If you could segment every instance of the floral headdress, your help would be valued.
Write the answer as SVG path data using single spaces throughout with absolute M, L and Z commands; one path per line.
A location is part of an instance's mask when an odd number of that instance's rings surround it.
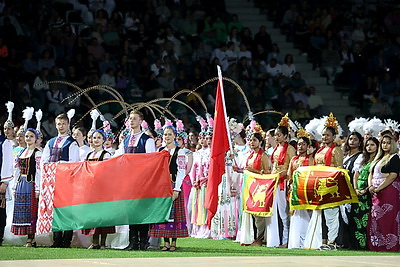
M 6 106 L 8 114 L 8 117 L 5 123 L 4 122 L 4 126 L 14 127 L 14 124 L 12 118 L 12 112 L 14 108 L 14 103 L 10 101 L 9 101 L 5 104 Z
M 173 125 L 172 121 L 169 119 L 165 118 L 164 120 L 164 124 L 163 129 L 164 131 L 167 127 L 172 128 L 172 129 L 175 133 L 177 132 L 175 127 Z
M 252 120 L 249 125 L 249 128 L 247 133 L 247 137 L 250 138 L 256 133 L 258 133 L 262 136 L 263 140 L 265 137 L 265 133 L 260 125 L 254 120 Z
M 110 123 L 106 120 L 104 121 L 103 122 L 103 129 L 106 134 L 107 139 L 109 139 L 113 144 L 115 141 L 115 136 L 112 131 L 111 128 L 111 127 Z
M 154 122 L 154 130 L 157 134 L 157 136 L 161 137 L 163 134 L 163 130 L 162 125 L 159 119 L 155 119 Z
M 328 118 L 327 118 L 325 122 L 324 127 L 332 127 L 335 131 L 336 136 L 338 133 L 339 135 L 338 127 L 339 129 L 339 127 L 336 117 L 334 117 L 332 112 L 330 112 L 330 114 Z
M 148 123 L 144 120 L 142 120 L 141 127 L 142 130 L 145 131 L 149 130 L 149 128 Z
M 239 134 L 243 129 L 244 127 L 243 123 L 238 123 L 235 118 L 230 118 L 228 122 L 228 124 L 230 132 L 231 140 L 234 140 Z
M 206 120 L 200 116 L 197 116 L 196 119 L 199 123 L 201 127 L 201 132 L 200 130 L 199 135 L 205 135 L 207 134 L 207 130 L 208 126 Z
M 125 128 L 122 131 L 120 135 L 122 135 L 124 137 L 128 136 L 131 130 L 130 120 L 131 119 L 127 118 L 124 123 Z
M 278 124 L 278 126 L 286 127 L 289 131 L 290 129 L 290 120 L 288 116 L 288 113 L 286 113 L 284 117 L 283 116 L 281 120 Z
M 310 135 L 304 128 L 300 126 L 298 130 L 297 131 L 297 139 L 304 138 L 306 138 L 308 140 L 308 144 L 311 145 L 311 140 Z
M 206 113 L 206 117 L 208 126 L 206 134 L 211 135 L 213 134 L 214 121 L 211 115 L 212 114 Z
M 182 120 L 176 120 L 175 125 L 176 123 L 177 136 L 181 137 L 184 141 L 185 145 L 186 144 L 188 139 L 188 135 L 186 131 L 185 130 L 184 124 L 183 124 Z

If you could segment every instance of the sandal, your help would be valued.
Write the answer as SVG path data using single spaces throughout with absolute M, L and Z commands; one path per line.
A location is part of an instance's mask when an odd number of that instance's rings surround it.
M 100 249 L 100 245 L 96 245 L 92 244 L 87 248 L 90 249 Z
M 171 245 L 170 249 L 168 250 L 172 252 L 176 251 L 176 246 L 172 245 Z
M 164 246 L 161 250 L 162 251 L 170 251 L 170 249 L 171 247 Z

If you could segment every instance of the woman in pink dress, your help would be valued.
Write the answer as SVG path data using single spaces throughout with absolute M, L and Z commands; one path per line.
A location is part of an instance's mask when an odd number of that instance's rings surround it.
M 400 159 L 398 154 L 398 150 L 395 138 L 391 135 L 387 134 L 382 137 L 378 153 L 371 165 L 371 169 L 369 177 L 369 190 L 372 196 L 372 206 L 367 227 L 367 243 L 370 250 L 375 251 L 400 251 L 400 181 L 399 177 L 400 167 Z

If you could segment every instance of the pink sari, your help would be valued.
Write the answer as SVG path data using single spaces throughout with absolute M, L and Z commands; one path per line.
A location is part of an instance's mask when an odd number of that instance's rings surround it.
M 400 251 L 400 177 L 397 177 L 391 184 L 378 193 L 372 195 L 372 207 L 371 209 L 367 227 L 367 240 L 368 248 L 372 251 Z M 379 166 L 375 166 L 373 176 L 372 182 L 374 186 L 379 186 L 384 180 Z

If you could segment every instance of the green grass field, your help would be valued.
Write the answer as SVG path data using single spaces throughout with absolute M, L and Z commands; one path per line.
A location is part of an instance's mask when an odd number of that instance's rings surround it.
M 22 246 L 6 245 L 0 248 L 0 260 L 19 260 L 42 259 L 58 259 L 111 258 L 130 258 L 163 257 L 206 257 L 229 256 L 336 256 L 382 256 L 387 255 L 394 256 L 398 253 L 381 253 L 366 251 L 353 251 L 349 250 L 327 251 L 299 250 L 301 249 L 290 250 L 286 249 L 259 247 L 243 247 L 229 240 L 219 240 L 203 239 L 187 238 L 185 239 L 178 239 L 178 247 L 176 252 L 165 252 L 152 250 L 144 251 L 126 251 L 109 249 L 105 250 L 89 250 L 85 248 L 75 248 L 67 249 L 49 248 L 40 246 L 36 248 L 26 248 Z

